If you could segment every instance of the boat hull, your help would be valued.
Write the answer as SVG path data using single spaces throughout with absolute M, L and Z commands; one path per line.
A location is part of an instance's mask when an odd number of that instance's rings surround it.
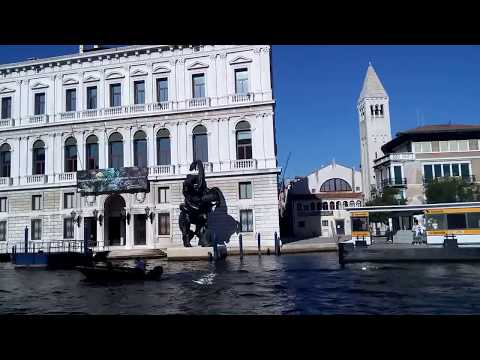
M 82 273 L 88 280 L 97 281 L 112 281 L 135 280 L 159 280 L 163 272 L 163 267 L 157 267 L 153 270 L 148 272 L 144 272 L 138 269 L 128 268 L 115 267 L 111 268 L 104 266 L 79 266 L 75 268 Z

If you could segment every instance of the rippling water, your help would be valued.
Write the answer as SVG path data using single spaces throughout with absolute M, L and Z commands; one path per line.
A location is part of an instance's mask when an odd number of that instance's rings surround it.
M 0 314 L 480 314 L 480 264 L 413 264 L 391 265 L 358 264 L 348 265 L 343 269 L 339 267 L 336 253 L 322 253 L 281 256 L 245 257 L 242 263 L 236 256 L 216 264 L 204 262 L 181 262 L 151 261 L 149 265 L 164 265 L 164 275 L 161 281 L 152 281 L 109 284 L 97 284 L 86 281 L 81 273 L 74 271 L 16 270 L 9 264 L 0 264 Z

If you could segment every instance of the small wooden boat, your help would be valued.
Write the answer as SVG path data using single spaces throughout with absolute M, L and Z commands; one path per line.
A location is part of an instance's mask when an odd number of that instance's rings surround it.
M 149 271 L 143 271 L 139 269 L 128 267 L 119 267 L 97 266 L 77 266 L 76 269 L 80 271 L 88 280 L 101 281 L 124 280 L 159 280 L 163 273 L 163 266 L 158 266 Z

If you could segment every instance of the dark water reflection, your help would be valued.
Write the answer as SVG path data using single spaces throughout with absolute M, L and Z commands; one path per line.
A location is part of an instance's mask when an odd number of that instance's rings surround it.
M 150 265 L 162 264 L 165 269 L 164 278 L 157 282 L 136 282 L 109 284 L 95 284 L 84 280 L 83 275 L 75 271 L 14 270 L 10 264 L 0 264 L 0 314 L 269 314 L 480 314 L 480 264 L 412 264 L 392 265 L 360 264 L 350 265 L 343 269 L 339 268 L 336 253 L 324 253 L 282 256 L 246 257 L 242 262 L 233 256 L 221 263 L 152 261 Z

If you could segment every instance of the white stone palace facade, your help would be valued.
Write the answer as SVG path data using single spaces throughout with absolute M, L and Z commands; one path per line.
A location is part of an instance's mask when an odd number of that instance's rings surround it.
M 78 54 L 33 60 L 0 66 L 0 242 L 22 241 L 27 226 L 30 241 L 82 240 L 86 237 L 96 246 L 107 246 L 113 249 L 162 248 L 182 245 L 181 234 L 178 224 L 179 204 L 183 202 L 182 185 L 193 159 L 204 161 L 208 187 L 219 186 L 226 203 L 214 211 L 209 220 L 209 229 L 229 245 L 236 244 L 239 232 L 243 234 L 244 243 L 255 243 L 254 237 L 260 232 L 263 242 L 273 242 L 274 233 L 279 232 L 275 128 L 271 73 L 271 48 L 267 45 L 240 46 L 220 45 L 190 46 L 150 45 L 113 48 L 97 48 L 86 51 L 81 47 Z M 110 194 L 82 198 L 77 191 L 76 171 L 83 170 L 127 167 L 148 166 L 149 192 L 141 194 Z

